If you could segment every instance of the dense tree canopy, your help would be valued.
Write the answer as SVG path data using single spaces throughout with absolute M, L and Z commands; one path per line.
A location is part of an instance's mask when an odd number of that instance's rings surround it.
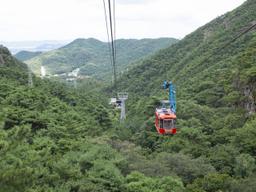
M 113 87 L 102 88 L 97 81 L 85 82 L 76 89 L 64 84 L 48 79 L 42 80 L 33 75 L 34 87 L 28 86 L 28 70 L 26 65 L 13 58 L 6 48 L 0 47 L 0 185 L 0 192 L 13 192 L 17 191 L 36 192 L 50 191 L 69 192 L 120 192 L 180 192 L 184 191 L 204 192 L 227 191 L 235 192 L 244 191 L 252 192 L 256 190 L 256 128 L 255 108 L 256 88 L 255 68 L 256 38 L 255 29 L 249 32 L 224 49 L 219 49 L 243 29 L 251 25 L 256 17 L 256 4 L 254 0 L 248 0 L 242 6 L 202 27 L 176 44 L 137 64 L 135 68 L 124 74 L 118 82 L 118 89 L 129 92 L 127 120 L 121 124 L 118 119 L 119 111 L 108 106 L 107 95 Z M 153 123 L 154 109 L 161 99 L 167 98 L 167 93 L 159 88 L 165 78 L 172 79 L 177 87 L 177 99 L 178 133 L 173 136 L 163 136 L 156 133 Z

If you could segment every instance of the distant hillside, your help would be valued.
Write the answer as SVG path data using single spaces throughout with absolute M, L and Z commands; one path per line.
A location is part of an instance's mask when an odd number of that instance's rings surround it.
M 41 64 L 45 66 L 47 72 L 51 74 L 58 74 L 71 71 L 76 68 L 80 68 L 81 75 L 91 76 L 100 79 L 110 79 L 111 75 L 112 67 L 110 63 L 109 54 L 109 48 L 107 43 L 91 38 L 89 39 L 78 39 L 63 47 L 49 52 L 44 53 L 38 56 L 26 61 L 26 63 L 32 66 L 32 70 L 38 75 Z M 127 39 L 129 40 L 121 39 L 116 41 L 117 53 L 117 68 L 119 72 L 126 70 L 130 67 L 132 63 L 141 59 L 159 50 L 170 46 L 178 41 L 178 40 L 171 38 L 161 38 L 159 39 L 141 39 L 143 40 Z
M 14 56 L 21 61 L 23 61 L 28 60 L 41 54 L 43 53 L 41 52 L 37 52 L 25 51 L 21 51 L 16 54 Z

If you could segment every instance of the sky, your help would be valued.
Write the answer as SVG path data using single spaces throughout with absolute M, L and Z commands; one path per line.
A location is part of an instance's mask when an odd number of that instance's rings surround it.
M 0 14 L 0 41 L 18 41 L 53 40 L 72 40 L 78 38 L 88 38 L 93 37 L 104 41 L 108 40 L 105 26 L 103 0 L 0 0 L 1 9 Z M 145 38 L 172 37 L 180 39 L 215 18 L 222 15 L 227 12 L 232 10 L 242 4 L 246 0 L 116 0 L 116 35 L 117 39 L 124 38 L 134 38 L 138 39 Z

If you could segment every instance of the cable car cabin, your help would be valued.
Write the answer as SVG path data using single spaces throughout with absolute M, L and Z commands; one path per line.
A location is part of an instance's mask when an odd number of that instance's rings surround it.
M 121 107 L 122 101 L 120 99 L 112 98 L 111 97 L 109 104 L 116 108 L 117 109 L 121 109 Z
M 120 109 L 122 104 L 122 101 L 120 100 L 116 100 L 116 108 Z
M 169 91 L 169 100 L 162 100 L 161 102 L 162 106 L 158 108 L 156 108 L 155 115 L 155 126 L 159 134 L 169 134 L 173 135 L 176 134 L 176 94 L 175 87 L 172 82 L 164 81 L 163 85 L 163 89 L 168 89 Z
M 155 126 L 159 134 L 172 134 L 172 135 L 176 134 L 176 117 L 175 113 L 173 113 L 170 109 L 162 108 L 157 108 L 155 112 Z

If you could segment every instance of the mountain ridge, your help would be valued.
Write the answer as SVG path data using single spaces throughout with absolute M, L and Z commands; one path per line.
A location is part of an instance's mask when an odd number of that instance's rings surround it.
M 111 75 L 112 67 L 110 63 L 109 52 L 109 48 L 107 43 L 98 40 L 93 38 L 85 39 L 79 39 L 75 40 L 69 44 L 61 48 L 43 54 L 39 56 L 26 61 L 25 62 L 29 64 L 34 72 L 39 75 L 40 65 L 44 65 L 46 69 L 52 73 L 59 73 L 68 72 L 74 69 L 79 67 L 82 75 L 91 76 L 103 79 L 110 79 Z M 160 38 L 158 39 L 146 39 L 138 40 L 134 39 L 130 40 L 121 39 L 116 41 L 117 53 L 117 67 L 118 73 L 127 69 L 126 65 L 130 64 L 134 62 L 139 59 L 143 58 L 162 48 L 169 46 L 178 41 L 172 38 Z
M 38 51 L 39 52 L 25 51 L 21 51 L 17 53 L 13 56 L 15 57 L 21 61 L 25 61 L 37 56 L 43 53 L 44 52 Z

